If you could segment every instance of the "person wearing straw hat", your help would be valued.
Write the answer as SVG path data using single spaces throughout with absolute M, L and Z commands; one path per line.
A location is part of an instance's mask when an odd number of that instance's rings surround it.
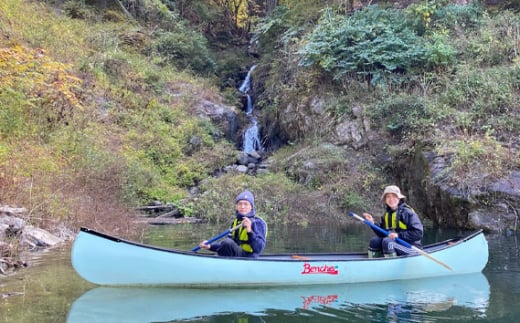
M 238 229 L 231 232 L 229 236 L 221 242 L 217 242 L 209 244 L 207 240 L 202 241 L 199 245 L 200 248 L 216 252 L 219 256 L 240 257 L 251 257 L 256 258 L 261 254 L 264 249 L 266 244 L 267 226 L 264 220 L 260 217 L 256 215 L 253 195 L 250 191 L 246 190 L 238 195 L 235 200 L 235 218 L 231 226 Z
M 413 209 L 405 203 L 405 197 L 397 185 L 386 186 L 380 200 L 384 203 L 386 210 L 380 221 L 379 226 L 389 232 L 388 236 L 385 236 L 381 233 L 373 229 L 376 236 L 372 238 L 369 243 L 368 254 L 369 258 L 384 256 L 385 257 L 394 257 L 398 255 L 412 254 L 416 252 L 397 243 L 394 239 L 399 238 L 416 247 L 421 248 L 421 241 L 423 237 L 423 226 L 419 217 Z M 368 213 L 362 213 L 367 221 L 374 223 L 374 218 Z

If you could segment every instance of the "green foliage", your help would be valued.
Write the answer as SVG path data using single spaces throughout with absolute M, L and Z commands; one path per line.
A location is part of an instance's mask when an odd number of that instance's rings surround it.
M 70 17 L 76 19 L 93 19 L 95 16 L 92 10 L 90 10 L 84 1 L 78 1 L 70 0 L 64 2 L 63 7 L 64 12 Z
M 288 7 L 283 6 L 278 6 L 273 12 L 272 14 L 265 17 L 257 23 L 252 39 L 252 43 L 257 44 L 262 52 L 270 52 L 270 49 L 277 47 L 277 43 L 281 35 L 287 30 L 291 28 L 289 13 Z
M 10 88 L 3 88 L 0 92 L 0 105 L 2 108 L 0 111 L 0 138 L 18 138 L 32 132 L 30 126 L 25 117 L 24 109 L 27 109 L 23 106 L 30 104 L 24 94 Z
M 129 156 L 138 156 L 137 163 L 134 167 L 142 176 L 141 184 L 134 187 L 149 187 L 148 191 L 160 181 L 162 187 L 187 187 L 192 186 L 204 177 L 209 170 L 205 170 L 202 163 L 189 163 L 190 159 L 185 156 L 185 152 L 188 148 L 191 136 L 200 136 L 202 145 L 213 146 L 213 140 L 196 121 L 181 110 L 177 110 L 158 104 L 150 104 L 144 114 L 132 115 L 128 126 L 132 128 L 128 134 L 127 138 L 129 150 Z M 141 197 L 147 199 L 157 199 L 164 198 L 165 192 L 160 195 Z M 176 197 L 169 197 L 169 201 Z M 143 164 L 144 168 L 138 165 Z
M 414 132 L 420 128 L 424 128 L 420 130 L 425 132 L 423 119 L 428 118 L 423 100 L 419 97 L 404 94 L 392 96 L 383 101 L 378 102 L 368 113 L 375 122 L 381 125 L 394 136 L 403 136 Z
M 468 69 L 461 69 L 455 76 L 450 86 L 444 92 L 439 95 L 439 99 L 437 103 L 437 107 L 446 106 L 454 107 L 459 112 L 453 115 L 458 116 L 455 120 L 455 124 L 459 130 L 466 132 L 479 133 L 484 134 L 489 128 L 493 128 L 501 132 L 510 132 L 517 128 L 520 122 L 519 118 L 513 117 L 520 113 L 519 108 L 517 90 L 518 92 L 518 67 L 508 68 L 497 68 L 479 69 L 478 70 Z
M 299 192 L 306 190 L 285 177 L 278 174 L 268 174 L 254 177 L 242 174 L 229 173 L 218 178 L 210 178 L 201 185 L 203 192 L 192 204 L 194 215 L 208 219 L 211 221 L 228 223 L 234 216 L 235 212 L 235 198 L 237 194 L 246 189 L 250 190 L 255 196 L 255 207 L 258 215 L 262 217 L 270 223 L 276 222 L 285 223 L 290 220 L 291 209 L 296 206 L 290 204 L 291 196 L 297 197 Z
M 466 30 L 474 30 L 480 26 L 485 15 L 484 8 L 476 1 L 470 3 L 465 5 L 459 5 L 451 3 L 446 5 L 444 0 L 441 5 L 436 7 L 433 16 L 432 26 L 434 30 L 442 30 L 447 29 L 455 32 L 459 29 Z
M 128 205 L 134 205 L 145 204 L 153 200 L 168 202 L 177 201 L 186 197 L 186 191 L 179 187 L 168 183 L 168 178 L 161 175 L 161 171 L 160 167 L 143 158 L 136 158 L 133 156 L 129 156 L 126 171 L 124 174 L 121 188 L 122 194 L 122 198 Z
M 437 1 L 439 0 L 427 0 L 425 1 L 417 2 L 412 4 L 406 8 L 406 12 L 411 19 L 412 24 L 417 32 L 422 35 L 426 32 L 431 25 L 433 17 L 437 9 L 443 7 L 449 2 L 445 0 Z
M 425 48 L 424 58 L 425 56 L 425 66 L 429 70 L 433 70 L 437 69 L 442 70 L 446 70 L 452 67 L 456 62 L 456 57 L 458 53 L 456 49 L 450 43 L 450 39 L 448 35 L 444 33 L 437 32 L 433 32 L 428 38 L 430 39 L 430 42 L 425 43 L 424 50 Z
M 493 179 L 504 177 L 512 170 L 520 166 L 520 153 L 512 151 L 497 141 L 489 130 L 486 134 L 473 136 L 450 138 L 437 147 L 437 153 L 440 155 L 452 155 L 451 163 L 444 175 L 451 177 L 452 183 L 457 183 L 458 186 L 464 188 L 473 186 L 475 180 L 479 180 L 483 177 L 489 177 Z
M 263 55 L 270 55 L 275 54 L 272 49 L 280 49 L 283 53 L 287 54 L 292 51 L 290 44 L 298 44 L 306 31 L 313 28 L 315 22 L 319 17 L 324 6 L 328 5 L 327 1 L 304 0 L 298 1 L 286 1 L 277 5 L 273 12 L 261 18 L 255 25 L 252 35 L 251 43 L 254 44 Z
M 518 54 L 520 51 L 520 19 L 518 15 L 508 11 L 504 11 L 500 15 L 491 17 L 485 16 L 482 21 L 482 27 L 468 34 L 459 45 L 464 48 L 460 50 L 465 60 L 471 61 L 480 66 L 490 66 L 513 63 L 515 59 L 518 61 Z
M 411 76 L 438 69 L 445 69 L 457 62 L 458 48 L 451 42 L 450 31 L 455 31 L 461 28 L 475 28 L 480 21 L 482 14 L 481 8 L 476 5 L 466 6 L 446 5 L 446 1 L 428 1 L 412 4 L 406 10 L 405 16 L 402 10 L 380 8 L 375 6 L 367 7 L 347 17 L 336 14 L 329 9 L 324 10 L 318 24 L 304 40 L 305 44 L 300 48 L 301 66 L 319 66 L 336 79 L 343 79 L 352 76 L 367 80 L 372 84 L 397 84 L 408 82 Z
M 216 71 L 216 66 L 211 56 L 207 46 L 207 40 L 199 33 L 192 31 L 186 30 L 182 32 L 167 32 L 161 33 L 159 37 L 152 42 L 150 56 L 158 54 L 166 63 L 171 64 L 180 69 L 188 68 L 199 74 L 212 74 Z
M 347 210 L 366 209 L 366 197 L 362 196 L 356 191 L 347 191 L 344 195 L 342 200 L 340 204 L 343 209 Z
M 0 31 L 7 37 L 1 38 L 0 65 L 0 146 L 8 151 L 16 148 L 19 153 L 0 160 L 0 182 L 10 184 L 0 191 L 1 201 L 25 205 L 50 216 L 69 217 L 83 221 L 70 209 L 75 209 L 83 216 L 100 217 L 99 210 L 111 210 L 110 214 L 123 204 L 127 206 L 141 205 L 153 200 L 175 202 L 186 197 L 188 188 L 195 185 L 218 168 L 233 162 L 235 149 L 231 143 L 218 139 L 224 137 L 214 126 L 194 113 L 199 98 L 220 102 L 220 96 L 214 87 L 190 74 L 163 67 L 167 64 L 207 72 L 214 68 L 205 39 L 198 33 L 177 22 L 174 13 L 169 21 L 172 32 L 151 33 L 144 27 L 102 22 L 95 9 L 76 2 L 77 7 L 85 10 L 74 19 L 55 15 L 42 4 L 9 0 L 0 2 Z M 157 35 L 153 56 L 143 56 L 141 49 L 151 36 Z M 180 48 L 180 56 L 161 56 L 157 49 L 167 50 Z M 17 45 L 22 40 L 34 45 L 28 47 Z M 156 0 L 138 3 L 147 6 Z M 167 15 L 165 8 L 158 6 L 158 10 Z M 19 165 L 15 170 L 9 162 Z
M 398 10 L 383 10 L 376 7 L 368 7 L 348 17 L 337 16 L 329 10 L 325 10 L 318 25 L 307 39 L 305 44 L 300 51 L 302 66 L 318 65 L 338 79 L 352 75 L 370 78 L 371 82 L 377 84 L 389 73 L 401 73 L 409 71 L 413 68 L 424 65 L 424 40 L 416 35 Z

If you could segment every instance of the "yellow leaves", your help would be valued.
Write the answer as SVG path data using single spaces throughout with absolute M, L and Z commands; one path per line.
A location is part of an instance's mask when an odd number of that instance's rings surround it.
M 40 100 L 45 103 L 52 103 L 51 106 L 58 107 L 61 113 L 72 108 L 81 108 L 76 92 L 81 88 L 82 80 L 72 74 L 70 65 L 54 61 L 47 57 L 44 49 L 33 49 L 20 46 L 19 45 L 8 48 L 0 48 L 0 91 L 4 88 L 12 88 L 24 93 L 29 98 L 34 98 Z

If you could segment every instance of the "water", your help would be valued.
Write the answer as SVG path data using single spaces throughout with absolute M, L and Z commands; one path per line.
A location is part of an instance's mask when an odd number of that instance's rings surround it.
M 204 322 L 340 322 L 344 321 L 365 322 L 512 322 L 520 316 L 520 291 L 519 236 L 487 235 L 490 251 L 489 263 L 482 274 L 411 281 L 365 284 L 280 288 L 226 289 L 124 288 L 97 287 L 79 278 L 70 266 L 70 248 L 66 246 L 40 254 L 29 256 L 31 266 L 13 276 L 0 277 L 0 322 Z M 270 227 L 266 252 L 349 251 L 365 251 L 367 239 L 372 235 L 369 229 L 361 225 L 345 225 L 338 222 L 322 226 L 296 227 Z M 200 240 L 211 237 L 225 230 L 225 227 L 210 227 L 204 224 L 186 224 L 174 226 L 153 226 L 145 235 L 144 242 L 187 250 L 193 248 Z M 425 239 L 426 243 L 444 239 L 462 232 L 429 230 Z

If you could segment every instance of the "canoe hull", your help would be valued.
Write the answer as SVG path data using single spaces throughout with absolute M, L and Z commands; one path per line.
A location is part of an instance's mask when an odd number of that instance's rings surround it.
M 481 272 L 488 262 L 488 245 L 483 233 L 479 232 L 451 244 L 439 245 L 431 250 L 430 255 L 452 267 L 452 272 L 422 255 L 407 256 L 389 259 L 385 258 L 369 259 L 363 254 L 304 254 L 296 260 L 287 255 L 264 255 L 260 259 L 230 258 L 154 247 L 140 244 L 108 236 L 82 227 L 72 247 L 72 264 L 77 273 L 86 280 L 98 285 L 123 286 L 141 285 L 162 286 L 205 287 L 228 286 L 275 286 L 358 283 L 380 281 L 414 279 Z

